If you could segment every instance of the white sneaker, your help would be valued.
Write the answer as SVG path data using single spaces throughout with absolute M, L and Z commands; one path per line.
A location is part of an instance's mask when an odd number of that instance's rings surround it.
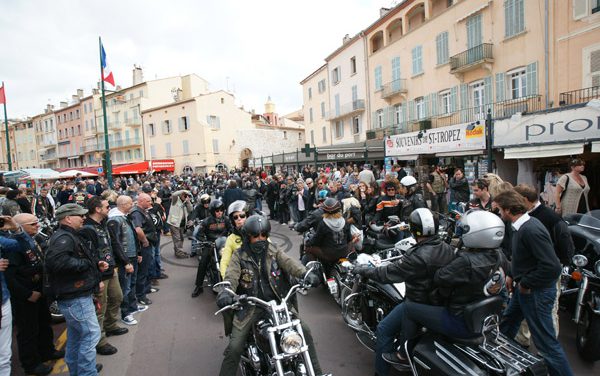
M 131 314 L 129 315 L 128 315 L 124 318 L 122 320 L 123 323 L 127 325 L 136 325 L 138 324 L 137 320 L 135 320 Z
M 137 307 L 137 311 L 133 312 L 134 313 L 142 312 L 147 310 L 149 307 L 146 305 L 138 305 Z

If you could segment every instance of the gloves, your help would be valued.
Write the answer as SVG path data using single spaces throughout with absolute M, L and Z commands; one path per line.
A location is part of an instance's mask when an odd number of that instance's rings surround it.
M 217 305 L 219 308 L 223 308 L 230 305 L 234 303 L 234 299 L 232 295 L 228 292 L 227 291 L 223 291 L 218 294 L 217 299 Z
M 374 268 L 367 266 L 359 266 L 361 265 L 357 266 L 352 270 L 352 273 L 356 275 L 360 275 L 365 277 L 369 277 L 373 274 L 374 270 Z
M 311 287 L 316 287 L 320 284 L 320 280 L 316 274 L 315 273 L 311 273 L 307 275 L 306 275 L 304 279 L 305 284 Z

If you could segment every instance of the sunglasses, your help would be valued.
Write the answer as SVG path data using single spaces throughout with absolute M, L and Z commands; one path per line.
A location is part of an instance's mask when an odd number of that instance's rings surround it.
M 244 219 L 246 218 L 246 214 L 240 214 L 238 215 L 234 215 L 232 216 L 233 220 Z
M 261 237 L 267 238 L 269 234 L 267 233 L 262 232 L 258 234 L 250 234 L 248 235 L 252 238 L 256 238 Z
M 386 188 L 386 191 L 394 191 L 397 189 L 393 188 Z

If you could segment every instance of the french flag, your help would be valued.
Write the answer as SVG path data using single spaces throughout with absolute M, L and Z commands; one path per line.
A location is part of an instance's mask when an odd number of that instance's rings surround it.
M 101 56 L 102 76 L 102 80 L 110 84 L 114 87 L 115 86 L 115 82 L 112 71 L 108 65 L 104 48 L 101 41 Z

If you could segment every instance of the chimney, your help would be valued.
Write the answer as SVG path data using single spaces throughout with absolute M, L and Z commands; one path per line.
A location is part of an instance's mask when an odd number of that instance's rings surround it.
M 82 89 L 77 89 L 77 94 L 80 99 L 83 98 L 84 94 L 84 90 Z
M 133 73 L 133 83 L 132 85 L 134 86 L 143 82 L 144 82 L 143 75 L 143 71 L 141 67 L 134 64 Z
M 351 39 L 349 35 L 350 34 L 346 34 L 343 38 L 343 44 L 345 44 Z
M 68 103 L 63 101 L 61 101 L 60 104 L 60 108 L 66 108 L 68 105 Z
M 45 113 L 49 113 L 53 111 L 54 109 L 54 105 L 50 104 L 47 104 L 47 106 L 45 112 Z
M 77 95 L 72 95 L 72 102 L 75 103 L 79 102 L 80 97 Z
M 385 16 L 390 10 L 390 8 L 386 8 L 382 7 L 381 9 L 380 7 L 380 18 Z

